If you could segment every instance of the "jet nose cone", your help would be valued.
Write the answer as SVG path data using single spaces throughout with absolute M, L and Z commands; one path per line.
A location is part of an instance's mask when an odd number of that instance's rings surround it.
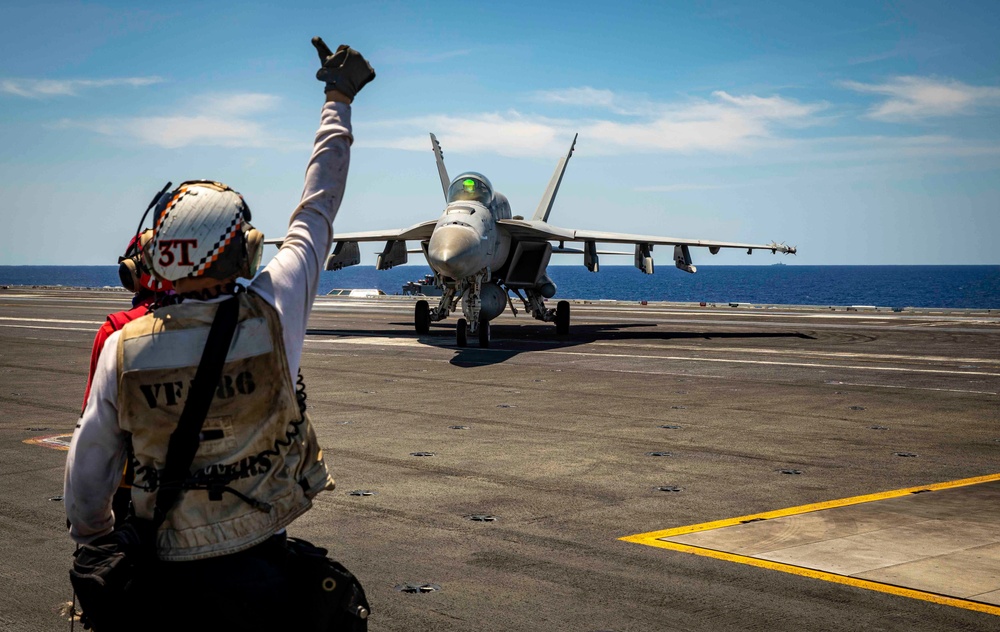
M 431 266 L 437 271 L 446 276 L 457 279 L 465 278 L 474 274 L 485 267 L 486 263 L 480 253 L 482 240 L 479 234 L 470 227 L 453 225 L 439 227 L 433 232 L 428 247 L 428 259 Z

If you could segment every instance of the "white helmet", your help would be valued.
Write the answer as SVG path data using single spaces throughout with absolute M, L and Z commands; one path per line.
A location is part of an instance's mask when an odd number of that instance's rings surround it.
M 185 278 L 209 277 L 224 280 L 237 276 L 252 277 L 260 260 L 260 244 L 264 237 L 249 224 L 250 211 L 241 195 L 226 185 L 215 181 L 198 180 L 184 182 L 171 192 L 163 195 L 157 203 L 154 219 L 153 237 L 146 246 L 146 257 L 154 274 L 159 278 L 173 282 Z

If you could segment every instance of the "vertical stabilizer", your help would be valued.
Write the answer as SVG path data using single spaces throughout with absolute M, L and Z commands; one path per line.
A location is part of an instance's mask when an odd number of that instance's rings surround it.
M 443 192 L 446 201 L 447 203 L 448 191 L 450 182 L 443 159 L 443 155 L 440 144 L 432 132 L 430 136 L 438 170 Z
M 557 193 L 567 165 L 570 158 L 574 150 L 578 134 L 576 134 L 569 150 L 565 157 L 561 158 L 550 181 L 543 197 L 539 204 L 532 219 L 547 222 L 555 197 Z

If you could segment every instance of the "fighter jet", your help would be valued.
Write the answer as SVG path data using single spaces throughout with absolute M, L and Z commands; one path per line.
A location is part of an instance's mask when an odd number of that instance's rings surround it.
M 450 179 L 445 166 L 441 147 L 434 134 L 429 134 L 446 203 L 441 217 L 401 229 L 338 234 L 325 267 L 330 271 L 361 263 L 359 242 L 386 241 L 384 249 L 377 257 L 376 268 L 382 271 L 407 262 L 409 253 L 423 253 L 443 294 L 433 309 L 425 299 L 415 303 L 414 325 L 417 333 L 427 333 L 432 322 L 442 321 L 461 306 L 462 317 L 457 320 L 456 339 L 458 347 L 465 347 L 470 335 L 477 336 L 481 347 L 490 345 L 490 322 L 509 308 L 516 313 L 512 296 L 516 296 L 530 315 L 539 321 L 554 322 L 557 335 L 567 335 L 570 323 L 570 303 L 560 300 L 554 309 L 545 304 L 558 290 L 546 272 L 551 254 L 570 253 L 583 254 L 583 263 L 592 273 L 599 270 L 599 255 L 631 253 L 597 251 L 597 243 L 634 244 L 634 265 L 644 274 L 654 273 L 653 245 L 673 246 L 673 259 L 677 268 L 695 274 L 689 248 L 705 247 L 714 255 L 724 248 L 759 250 L 796 254 L 796 247 L 775 243 L 761 245 L 568 229 L 547 222 L 576 141 L 576 135 L 566 155 L 562 157 L 531 220 L 512 213 L 509 202 L 483 174 L 469 171 Z M 420 243 L 420 250 L 407 250 L 409 241 Z M 566 247 L 567 242 L 581 242 L 582 248 Z

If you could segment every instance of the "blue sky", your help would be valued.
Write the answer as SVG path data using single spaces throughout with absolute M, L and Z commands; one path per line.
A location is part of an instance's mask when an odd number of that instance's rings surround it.
M 436 217 L 444 207 L 427 132 L 438 135 L 450 173 L 479 170 L 510 198 L 515 213 L 530 215 L 574 133 L 581 134 L 549 221 L 559 226 L 756 243 L 784 241 L 801 249 L 789 264 L 1000 264 L 1000 210 L 1000 13 L 995 2 L 661 2 L 300 2 L 290 9 L 274 3 L 239 2 L 147 4 L 119 2 L 1 2 L 0 22 L 0 264 L 114 264 L 151 196 L 168 180 L 208 178 L 224 181 L 243 193 L 254 212 L 254 223 L 270 237 L 280 236 L 298 196 L 323 96 L 311 36 L 354 46 L 368 57 L 379 74 L 354 103 L 355 142 L 347 194 L 334 227 L 336 232 L 401 227 Z M 770 264 L 779 258 L 728 251 L 713 257 L 696 249 L 695 264 Z M 374 245 L 363 249 L 365 265 L 374 264 Z M 554 263 L 580 263 L 564 255 Z

